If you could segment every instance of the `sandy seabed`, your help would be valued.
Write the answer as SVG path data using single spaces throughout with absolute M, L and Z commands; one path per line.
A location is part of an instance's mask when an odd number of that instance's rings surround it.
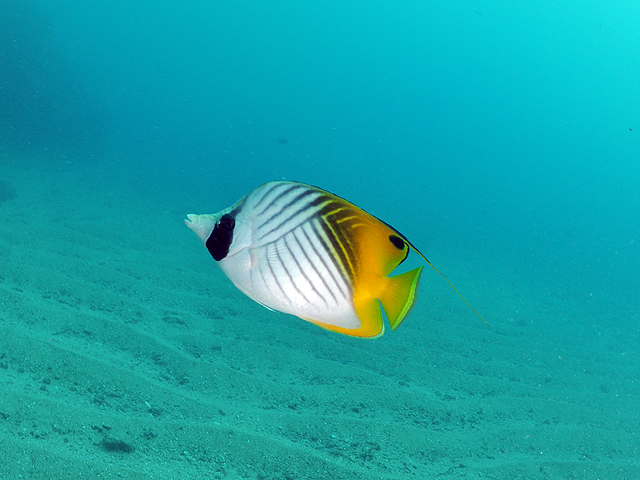
M 418 305 L 401 328 L 373 341 L 345 337 L 282 314 L 268 311 L 243 296 L 226 278 L 182 220 L 187 213 L 199 213 L 186 196 L 182 204 L 147 198 L 67 168 L 44 168 L 34 163 L 3 158 L 0 178 L 15 195 L 0 202 L 0 479 L 255 479 L 286 480 L 475 478 L 496 479 L 640 479 L 640 379 L 638 333 L 614 329 L 615 315 L 606 304 L 597 312 L 577 302 L 553 300 L 541 286 L 498 272 L 479 281 L 470 269 L 454 267 L 450 277 L 491 322 L 491 329 L 480 322 L 439 277 L 425 270 Z M 580 318 L 588 318 L 586 326 L 577 327 Z

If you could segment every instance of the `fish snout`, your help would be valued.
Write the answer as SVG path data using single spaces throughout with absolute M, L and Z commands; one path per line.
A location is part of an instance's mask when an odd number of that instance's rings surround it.
M 198 237 L 205 246 L 207 240 L 216 224 L 218 216 L 210 214 L 188 214 L 185 223 Z

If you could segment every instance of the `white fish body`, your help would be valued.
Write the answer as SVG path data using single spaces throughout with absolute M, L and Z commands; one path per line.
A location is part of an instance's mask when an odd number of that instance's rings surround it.
M 384 329 L 379 300 L 384 307 L 392 327 L 397 328 L 414 304 L 421 267 L 395 277 L 388 277 L 389 273 L 407 257 L 409 248 L 416 249 L 396 230 L 343 199 L 318 188 L 294 182 L 272 182 L 260 186 L 235 204 L 213 215 L 188 215 L 186 223 L 198 236 L 226 275 L 238 289 L 257 302 L 271 309 L 294 315 L 328 329 L 355 336 L 370 337 L 381 335 Z

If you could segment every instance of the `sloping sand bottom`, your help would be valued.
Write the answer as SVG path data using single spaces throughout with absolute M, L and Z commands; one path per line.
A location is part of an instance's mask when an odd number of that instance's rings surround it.
M 401 328 L 371 342 L 329 333 L 295 318 L 271 312 L 248 300 L 232 286 L 181 220 L 194 206 L 135 196 L 124 186 L 102 184 L 87 173 L 42 168 L 25 162 L 4 165 L 0 178 L 15 187 L 16 196 L 0 204 L 0 479 L 42 479 L 380 479 L 475 478 L 506 479 L 640 479 L 640 379 L 637 334 L 615 329 L 615 314 L 604 304 L 599 312 L 580 304 L 553 303 L 541 285 L 511 286 L 520 280 L 496 275 L 475 284 L 468 297 L 487 299 L 482 307 L 493 327 L 484 326 L 440 279 L 426 272 L 418 305 Z

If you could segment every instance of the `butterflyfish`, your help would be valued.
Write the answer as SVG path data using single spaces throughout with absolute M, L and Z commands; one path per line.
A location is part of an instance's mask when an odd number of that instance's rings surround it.
M 422 266 L 395 276 L 388 275 L 407 258 L 411 249 L 436 269 L 405 236 L 389 225 L 342 198 L 317 187 L 291 181 L 276 181 L 261 185 L 231 206 L 215 214 L 188 215 L 185 223 L 200 239 L 224 273 L 241 292 L 269 309 L 291 314 L 329 330 L 356 337 L 375 337 L 384 334 L 383 308 L 392 331 L 403 322 L 415 303 Z

